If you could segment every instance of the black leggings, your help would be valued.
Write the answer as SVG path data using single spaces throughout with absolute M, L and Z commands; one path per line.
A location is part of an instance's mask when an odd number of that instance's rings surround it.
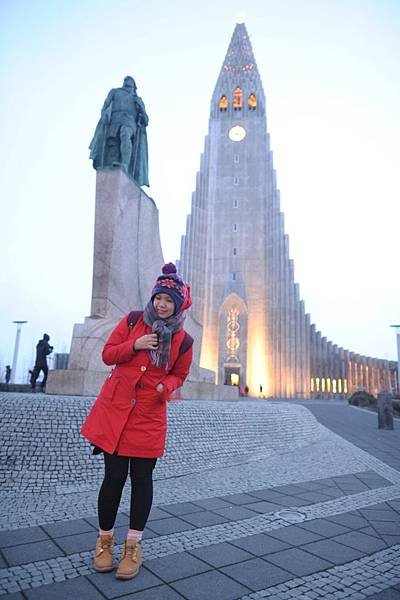
M 48 374 L 48 368 L 45 364 L 45 366 L 34 366 L 33 371 L 32 370 L 30 381 L 32 389 L 35 389 L 36 381 L 39 376 L 41 370 L 42 371 L 43 371 L 44 376 L 40 387 L 45 388 L 47 380 Z
M 153 497 L 153 488 L 152 473 L 157 461 L 157 458 L 132 458 L 108 454 L 104 452 L 105 476 L 99 492 L 98 501 L 99 528 L 107 531 L 113 529 L 124 486 L 129 471 L 131 482 L 130 519 L 129 528 L 143 532 L 151 509 Z

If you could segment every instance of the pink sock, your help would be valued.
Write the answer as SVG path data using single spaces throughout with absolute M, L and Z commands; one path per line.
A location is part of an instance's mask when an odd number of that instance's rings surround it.
M 128 529 L 127 540 L 134 540 L 140 542 L 142 538 L 143 534 L 143 531 L 139 531 L 134 529 Z
M 112 537 L 114 533 L 114 528 L 110 529 L 109 531 L 103 530 L 99 528 L 99 535 L 101 536 L 108 535 Z

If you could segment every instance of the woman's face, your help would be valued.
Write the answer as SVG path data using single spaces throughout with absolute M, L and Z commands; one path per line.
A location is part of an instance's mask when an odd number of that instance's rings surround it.
M 167 294 L 163 293 L 155 294 L 153 301 L 153 305 L 156 311 L 160 318 L 166 319 L 173 315 L 175 311 L 175 304 L 172 298 Z

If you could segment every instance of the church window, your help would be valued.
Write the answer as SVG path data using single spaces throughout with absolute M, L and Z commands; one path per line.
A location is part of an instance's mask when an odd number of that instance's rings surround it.
M 234 272 L 233 271 L 232 276 L 233 281 L 236 281 L 236 272 Z
M 321 391 L 324 392 L 325 392 L 325 378 L 321 378 Z
M 335 395 L 337 392 L 337 383 L 336 379 L 332 379 L 332 391 Z
M 238 184 L 239 186 L 239 179 L 236 175 L 233 180 L 233 185 L 237 186 Z
M 237 250 L 235 246 L 233 249 L 233 255 L 237 256 L 235 255 L 237 255 Z
M 237 232 L 238 228 L 237 224 L 235 224 L 237 223 L 233 224 L 233 232 Z
M 257 104 L 257 100 L 255 95 L 253 92 L 249 94 L 248 101 L 248 106 L 249 110 L 256 110 Z
M 226 111 L 227 111 L 228 105 L 228 100 L 226 95 L 224 94 L 223 94 L 220 99 L 219 102 L 219 109 L 221 112 Z
M 313 392 L 314 392 L 314 378 L 311 378 L 310 383 L 310 391 Z
M 238 164 L 240 159 L 239 160 L 239 156 L 238 154 L 234 154 L 234 163 Z
M 340 379 L 338 379 L 338 392 L 341 393 L 342 393 L 342 380 Z
M 242 109 L 243 101 L 243 93 L 241 88 L 240 87 L 236 87 L 233 94 L 233 106 L 234 110 L 240 110 Z
M 226 346 L 227 350 L 226 359 L 227 362 L 238 362 L 238 353 L 240 346 L 240 341 L 239 336 L 240 326 L 238 318 L 239 316 L 239 310 L 234 305 L 229 311 L 227 315 L 227 335 Z
M 346 395 L 348 391 L 347 383 L 347 379 L 344 379 L 343 382 L 343 391 Z

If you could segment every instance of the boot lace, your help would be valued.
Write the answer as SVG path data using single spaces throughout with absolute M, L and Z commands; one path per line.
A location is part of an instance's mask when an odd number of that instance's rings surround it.
M 124 546 L 124 550 L 123 557 L 124 559 L 127 555 L 133 562 L 138 562 L 139 543 L 135 543 L 135 545 L 129 545 L 125 542 Z
M 113 541 L 110 537 L 110 539 L 104 538 L 106 539 L 101 538 L 99 547 L 98 556 L 104 552 L 105 550 L 109 550 L 111 551 L 113 547 Z

